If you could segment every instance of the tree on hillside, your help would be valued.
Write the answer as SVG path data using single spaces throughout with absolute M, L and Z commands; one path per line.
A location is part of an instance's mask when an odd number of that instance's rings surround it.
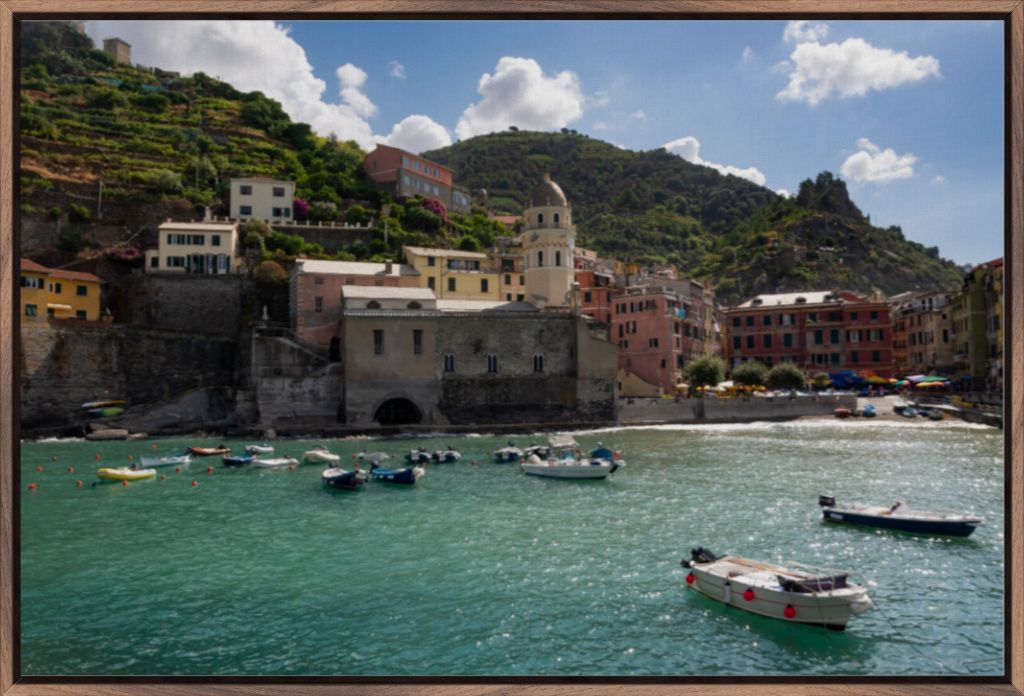
M 703 386 L 713 386 L 724 380 L 725 365 L 721 358 L 715 355 L 705 354 L 691 361 L 686 368 L 686 372 L 691 388 Z
M 749 386 L 760 386 L 765 384 L 767 374 L 768 370 L 764 363 L 755 360 L 742 363 L 733 369 L 731 375 L 732 380 L 737 384 Z
M 767 386 L 773 389 L 801 389 L 805 387 L 806 383 L 806 378 L 803 372 L 793 363 L 780 363 L 769 370 L 767 374 Z

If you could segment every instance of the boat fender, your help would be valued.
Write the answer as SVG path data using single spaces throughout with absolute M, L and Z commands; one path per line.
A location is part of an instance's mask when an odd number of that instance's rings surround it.
M 787 604 L 785 608 L 783 613 L 786 618 L 791 619 L 796 616 L 796 610 L 791 604 Z
M 687 585 L 693 585 L 696 579 L 695 575 L 691 572 L 685 578 Z
M 743 597 L 745 601 L 754 601 L 755 595 L 752 589 L 748 588 L 743 593 Z
M 724 603 L 729 604 L 731 601 L 732 587 L 730 581 L 726 581 L 724 585 L 724 595 L 723 599 Z

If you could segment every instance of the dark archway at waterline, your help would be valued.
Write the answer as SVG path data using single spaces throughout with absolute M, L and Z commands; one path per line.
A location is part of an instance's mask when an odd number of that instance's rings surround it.
M 374 420 L 381 425 L 410 425 L 422 423 L 422 415 L 418 407 L 412 402 L 404 398 L 393 398 L 385 401 L 377 409 Z

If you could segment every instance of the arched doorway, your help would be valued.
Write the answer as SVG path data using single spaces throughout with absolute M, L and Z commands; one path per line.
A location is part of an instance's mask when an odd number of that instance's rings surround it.
M 392 425 L 408 425 L 421 423 L 422 415 L 419 408 L 410 400 L 403 398 L 392 398 L 383 402 L 378 408 L 373 419 L 379 424 L 387 426 Z

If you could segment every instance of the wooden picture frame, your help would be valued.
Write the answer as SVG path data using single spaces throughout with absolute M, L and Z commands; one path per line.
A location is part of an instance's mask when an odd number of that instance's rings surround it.
M 359 694 L 532 694 L 537 696 L 617 694 L 698 694 L 709 696 L 744 694 L 894 694 L 922 696 L 934 694 L 1024 694 L 1024 497 L 1024 387 L 1019 376 L 1024 374 L 1024 138 L 1024 0 L 860 0 L 842 5 L 824 0 L 587 0 L 515 0 L 501 3 L 471 0 L 0 0 L 0 695 L 33 696 L 40 694 Z M 16 190 L 18 159 L 15 143 L 19 115 L 14 108 L 18 80 L 15 72 L 18 22 L 27 19 L 66 18 L 114 18 L 121 15 L 153 19 L 213 16 L 220 18 L 414 18 L 647 18 L 784 19 L 802 18 L 923 19 L 993 19 L 1003 21 L 1005 53 L 1005 173 L 1004 177 L 1006 294 L 1005 347 L 1005 494 L 1006 502 L 1005 669 L 1002 677 L 888 678 L 743 677 L 695 678 L 433 678 L 270 678 L 124 677 L 97 681 L 86 678 L 28 679 L 19 674 L 18 618 L 19 528 L 19 410 L 17 281 L 18 213 Z

